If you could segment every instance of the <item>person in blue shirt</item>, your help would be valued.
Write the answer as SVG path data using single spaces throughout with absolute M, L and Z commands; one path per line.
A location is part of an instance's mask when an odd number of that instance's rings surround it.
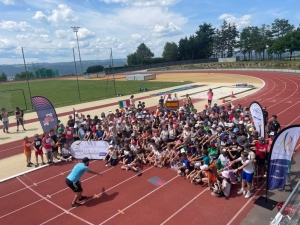
M 82 195 L 83 189 L 82 190 L 80 179 L 82 175 L 86 172 L 97 175 L 100 175 L 100 173 L 89 169 L 88 167 L 89 165 L 89 158 L 85 157 L 86 158 L 83 158 L 81 163 L 76 164 L 69 175 L 67 177 L 65 181 L 68 187 L 70 187 L 76 194 L 72 203 L 71 204 L 72 207 L 77 207 L 81 204 L 76 201 L 81 201 L 88 197 Z
M 182 153 L 181 159 L 180 160 L 178 164 L 178 168 L 177 172 L 179 176 L 183 176 L 188 175 L 191 168 L 190 166 L 190 162 L 187 158 L 187 157 L 186 153 Z

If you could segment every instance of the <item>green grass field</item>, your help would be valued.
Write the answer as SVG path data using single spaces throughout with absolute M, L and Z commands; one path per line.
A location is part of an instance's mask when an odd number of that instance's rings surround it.
M 81 96 L 81 101 L 79 100 L 78 89 L 76 80 L 40 80 L 38 81 L 29 81 L 32 96 L 43 96 L 49 99 L 54 106 L 58 107 L 70 105 L 97 100 L 116 97 L 114 91 L 114 85 L 113 81 L 109 81 L 107 94 L 105 97 L 106 84 L 106 80 L 79 80 L 79 85 Z M 21 89 L 24 91 L 28 111 L 32 109 L 27 82 L 18 82 L 14 83 L 0 83 L 0 107 L 6 107 L 8 111 L 13 111 L 16 106 L 20 107 L 21 109 L 25 110 L 26 108 L 22 91 L 10 91 L 4 92 L 2 91 Z M 150 91 L 182 85 L 192 83 L 190 82 L 162 82 L 140 81 L 116 81 L 116 93 L 124 95 L 139 93 L 139 87 L 146 88 Z

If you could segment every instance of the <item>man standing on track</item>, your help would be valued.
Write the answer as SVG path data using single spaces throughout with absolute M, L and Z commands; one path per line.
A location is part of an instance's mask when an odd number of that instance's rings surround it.
M 89 165 L 89 158 L 86 157 L 82 159 L 82 163 L 79 163 L 75 165 L 71 172 L 67 177 L 65 181 L 68 187 L 70 187 L 76 194 L 71 205 L 73 207 L 77 207 L 81 204 L 76 201 L 81 201 L 88 197 L 86 196 L 82 196 L 83 188 L 82 190 L 80 179 L 84 172 L 86 172 L 97 175 L 99 175 L 101 174 L 97 172 L 89 169 L 88 167 Z
M 281 125 L 280 124 L 277 120 L 277 115 L 272 115 L 271 121 L 269 122 L 268 129 L 268 133 L 273 132 L 275 132 L 275 136 L 279 133 L 281 129 Z

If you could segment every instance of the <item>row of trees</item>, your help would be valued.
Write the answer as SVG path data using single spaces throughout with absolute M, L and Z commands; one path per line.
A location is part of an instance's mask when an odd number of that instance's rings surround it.
M 183 60 L 201 59 L 213 57 L 218 58 L 231 57 L 235 54 L 239 53 L 244 55 L 244 57 L 248 56 L 248 59 L 253 59 L 253 55 L 261 59 L 265 59 L 266 52 L 270 58 L 274 54 L 281 58 L 282 53 L 289 52 L 291 57 L 295 51 L 300 51 L 300 26 L 296 30 L 294 25 L 290 24 L 288 20 L 284 19 L 277 19 L 270 25 L 262 24 L 261 27 L 253 26 L 248 26 L 239 31 L 235 24 L 231 24 L 224 20 L 222 25 L 218 28 L 215 28 L 210 24 L 204 22 L 195 33 L 195 34 L 181 38 L 178 43 L 172 42 L 167 42 L 164 47 L 162 58 L 152 58 L 155 56 L 148 47 L 143 43 L 139 46 L 135 52 L 127 56 L 128 65 L 136 65 L 147 64 L 150 62 L 157 62 Z

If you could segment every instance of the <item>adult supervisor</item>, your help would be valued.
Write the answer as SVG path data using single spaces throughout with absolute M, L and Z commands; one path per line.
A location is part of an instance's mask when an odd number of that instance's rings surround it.
M 76 201 L 81 201 L 88 197 L 82 195 L 83 189 L 82 190 L 80 179 L 84 172 L 86 172 L 97 175 L 99 175 L 101 174 L 97 172 L 89 169 L 88 167 L 89 165 L 89 158 L 85 157 L 86 158 L 83 158 L 81 163 L 76 164 L 69 175 L 67 177 L 65 182 L 76 194 L 73 201 L 71 205 L 73 207 L 77 207 L 81 205 Z

